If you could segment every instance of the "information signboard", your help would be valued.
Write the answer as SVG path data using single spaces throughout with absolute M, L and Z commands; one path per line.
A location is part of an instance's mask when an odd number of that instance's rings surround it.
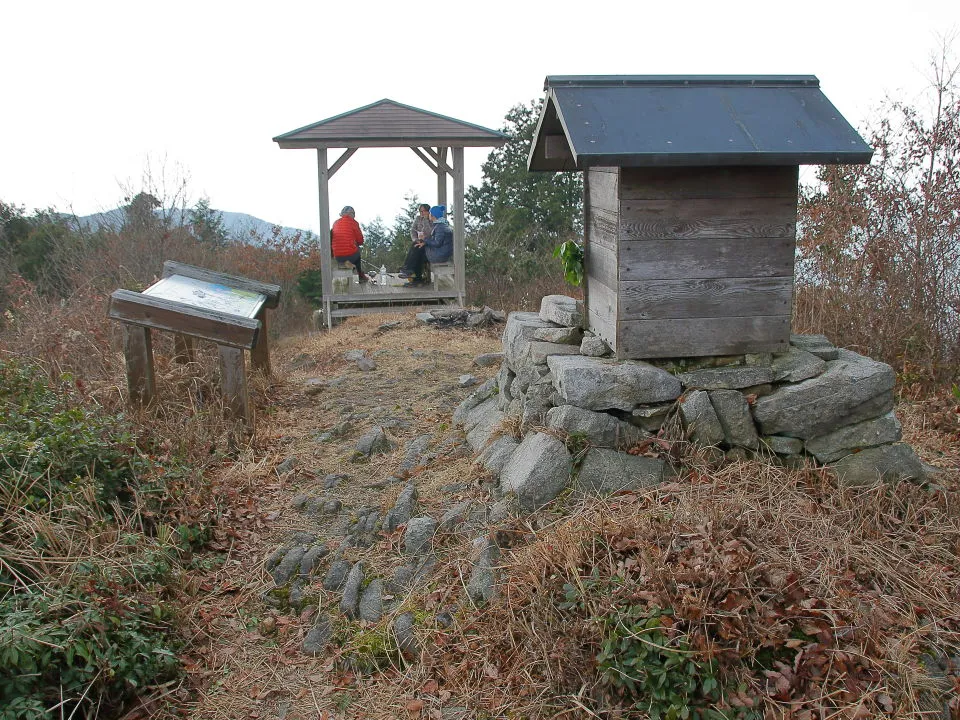
M 266 300 L 265 295 L 251 291 L 179 275 L 171 275 L 144 290 L 142 294 L 191 305 L 199 308 L 221 312 L 254 319 Z

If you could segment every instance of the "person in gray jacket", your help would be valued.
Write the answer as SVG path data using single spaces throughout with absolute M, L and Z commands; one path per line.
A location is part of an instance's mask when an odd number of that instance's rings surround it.
M 418 208 L 418 213 L 412 223 L 410 231 L 412 243 L 398 277 L 412 279 L 413 284 L 422 282 L 423 267 L 425 260 L 425 245 L 433 230 L 430 213 L 430 205 L 421 203 Z

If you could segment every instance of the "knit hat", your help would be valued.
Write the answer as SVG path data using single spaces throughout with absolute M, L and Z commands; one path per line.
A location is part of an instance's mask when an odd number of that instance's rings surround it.
M 340 216 L 350 215 L 351 216 L 355 215 L 354 207 L 348 205 L 343 207 L 343 208 L 340 212 Z
M 442 205 L 438 205 L 430 208 L 430 215 L 435 218 L 439 219 L 443 218 L 446 212 L 446 206 Z

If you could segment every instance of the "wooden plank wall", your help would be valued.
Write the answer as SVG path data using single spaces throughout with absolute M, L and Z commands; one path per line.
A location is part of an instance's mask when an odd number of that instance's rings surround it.
M 797 196 L 797 167 L 671 168 L 624 168 L 620 170 L 617 247 L 618 273 L 616 352 L 619 358 L 689 357 L 787 350 L 792 306 Z M 607 273 L 605 261 L 598 272 Z
M 618 289 L 618 260 L 619 200 L 618 195 L 619 167 L 604 167 L 587 169 L 584 179 L 585 211 L 585 303 L 589 328 L 616 350 L 617 338 Z

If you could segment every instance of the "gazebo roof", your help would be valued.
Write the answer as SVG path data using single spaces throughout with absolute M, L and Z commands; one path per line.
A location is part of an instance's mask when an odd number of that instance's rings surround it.
M 823 94 L 816 76 L 706 76 L 548 76 L 545 81 L 546 96 L 528 162 L 529 170 L 580 170 L 593 166 L 639 167 L 644 166 L 778 165 L 865 163 L 872 157 L 872 150 Z
M 376 102 L 289 132 L 272 139 L 283 149 L 308 148 L 377 147 L 479 147 L 502 146 L 510 137 L 500 132 L 407 105 L 388 99 L 383 99 Z

